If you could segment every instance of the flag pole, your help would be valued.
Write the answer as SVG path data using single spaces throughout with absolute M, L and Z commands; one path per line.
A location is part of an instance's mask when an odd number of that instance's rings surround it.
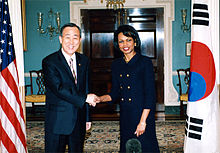
M 24 116 L 26 121 L 26 115 L 25 96 L 25 92 L 24 73 L 24 65 L 23 50 L 24 52 L 23 45 L 23 41 L 22 24 L 22 14 L 21 1 L 19 1 L 16 3 L 14 3 L 14 0 L 8 0 L 9 5 L 9 9 L 11 20 L 13 36 L 16 59 L 17 65 L 20 65 L 17 67 L 19 78 L 19 89 L 21 94 L 20 96 L 23 108 Z

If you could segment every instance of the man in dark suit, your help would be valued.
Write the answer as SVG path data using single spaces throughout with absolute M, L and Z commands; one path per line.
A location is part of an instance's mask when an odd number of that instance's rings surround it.
M 59 37 L 60 43 L 62 44 L 62 48 L 58 51 L 49 55 L 45 58 L 43 60 L 42 64 L 45 82 L 46 92 L 46 105 L 45 128 L 45 152 L 65 152 L 66 146 L 68 144 L 68 152 L 82 152 L 86 129 L 90 129 L 91 123 L 89 120 L 89 105 L 95 106 L 100 100 L 95 94 L 89 94 L 89 61 L 86 56 L 76 52 L 80 46 L 81 38 L 81 30 L 75 23 L 69 23 L 64 25 L 61 29 L 61 33 Z

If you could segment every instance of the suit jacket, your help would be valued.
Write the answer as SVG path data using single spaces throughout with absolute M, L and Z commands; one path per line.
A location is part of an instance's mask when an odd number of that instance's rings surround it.
M 86 56 L 76 52 L 77 74 L 77 86 L 75 83 L 74 78 L 71 71 L 69 66 L 64 56 L 60 50 L 49 55 L 43 59 L 42 64 L 45 82 L 46 94 L 46 107 L 45 126 L 45 130 L 52 132 L 56 134 L 63 134 L 67 135 L 71 133 L 74 128 L 79 114 L 84 117 L 80 117 L 80 122 L 83 130 L 85 128 L 86 121 L 89 121 L 89 110 L 88 105 L 85 101 L 88 93 L 89 93 L 89 61 Z

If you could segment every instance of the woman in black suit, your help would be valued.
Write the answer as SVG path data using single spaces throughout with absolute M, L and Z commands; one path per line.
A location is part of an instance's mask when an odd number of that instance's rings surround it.
M 113 102 L 120 98 L 120 152 L 126 152 L 126 143 L 129 139 L 136 138 L 141 142 L 142 152 L 159 152 L 158 142 L 157 141 L 155 129 L 155 102 L 156 102 L 154 78 L 153 66 L 151 61 L 148 57 L 140 55 L 140 46 L 141 44 L 139 36 L 136 30 L 132 26 L 126 25 L 122 25 L 115 31 L 114 36 L 114 47 L 122 52 L 124 56 L 121 58 L 115 60 L 112 64 L 112 87 L 111 91 L 108 95 L 104 95 L 100 97 L 102 102 L 113 101 Z

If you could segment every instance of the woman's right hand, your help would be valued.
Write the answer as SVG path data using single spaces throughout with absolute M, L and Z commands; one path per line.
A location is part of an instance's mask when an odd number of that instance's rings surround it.
M 100 98 L 100 102 L 107 102 L 112 100 L 110 95 L 105 95 L 98 97 Z

